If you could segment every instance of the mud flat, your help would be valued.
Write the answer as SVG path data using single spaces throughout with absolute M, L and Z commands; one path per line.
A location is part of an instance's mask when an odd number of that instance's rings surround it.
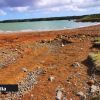
M 100 37 L 100 25 L 94 25 L 96 26 L 84 27 L 85 28 L 72 29 L 55 31 L 35 32 L 23 32 L 11 34 L 5 33 L 7 34 L 0 34 L 0 84 L 18 84 L 20 92 L 16 93 L 0 93 L 0 99 L 2 100 L 6 100 L 6 99 L 10 100 L 11 98 L 17 100 L 49 100 L 56 100 L 57 98 L 61 98 L 59 100 L 63 99 L 74 100 L 86 100 L 95 100 L 95 98 L 100 98 L 100 72 L 95 71 L 94 67 L 88 59 L 89 53 L 92 52 L 96 53 L 96 52 L 100 53 L 100 48 L 94 47 L 94 42 L 96 38 Z M 42 74 L 39 74 L 37 71 L 38 69 L 42 69 Z M 38 74 L 34 74 L 35 71 Z M 37 76 L 33 75 L 38 75 L 38 78 Z

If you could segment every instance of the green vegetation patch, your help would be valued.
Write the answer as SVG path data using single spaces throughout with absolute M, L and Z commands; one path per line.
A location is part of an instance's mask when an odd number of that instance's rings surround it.
M 90 52 L 89 57 L 96 69 L 96 70 L 100 71 L 100 52 L 98 53 L 91 53 Z
M 91 99 L 94 100 L 100 100 L 100 95 L 96 95 L 98 96 L 95 96 Z
M 84 17 L 79 19 L 76 21 L 89 22 L 100 22 L 100 14 L 91 14 L 93 15 L 89 15 L 83 16 Z
M 95 39 L 96 42 L 100 42 L 100 37 L 99 37 Z
M 93 43 L 93 46 L 97 48 L 100 48 L 100 37 L 99 37 L 95 39 Z

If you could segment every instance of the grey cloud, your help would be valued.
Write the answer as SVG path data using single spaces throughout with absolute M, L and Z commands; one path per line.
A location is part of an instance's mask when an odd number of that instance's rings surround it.
M 91 7 L 99 7 L 100 5 L 100 0 L 0 0 L 0 9 L 6 8 L 4 9 L 10 8 L 15 9 L 15 7 L 23 7 L 21 8 L 29 6 L 28 7 L 30 8 L 27 10 L 38 10 L 51 8 L 55 7 L 59 7 L 60 8 L 64 6 L 70 6 L 74 8 L 75 7 L 79 9 L 87 9 Z

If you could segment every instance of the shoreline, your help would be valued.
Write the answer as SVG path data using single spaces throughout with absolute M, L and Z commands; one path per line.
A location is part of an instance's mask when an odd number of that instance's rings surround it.
M 100 36 L 100 23 L 99 25 L 95 25 L 91 26 L 78 28 L 74 29 L 57 30 L 53 31 L 55 30 L 51 31 L 43 31 L 37 32 L 31 31 L 33 32 L 26 32 L 28 31 L 24 32 L 18 32 L 6 33 L 8 32 L 4 33 L 0 33 L 0 44 L 3 44 L 1 43 L 5 44 L 9 44 L 9 45 L 13 43 L 11 42 L 17 43 L 17 42 L 32 41 L 36 41 L 48 39 L 52 39 L 56 38 L 57 35 L 64 35 L 69 36 L 80 35 L 84 35 L 88 36 L 86 35 L 96 36 Z
M 29 33 L 34 32 L 34 33 L 38 32 L 36 33 L 45 32 L 50 32 L 54 31 L 54 32 L 58 31 L 62 31 L 73 30 L 80 29 L 84 28 L 93 27 L 100 25 L 100 23 L 93 25 L 81 26 L 77 28 L 70 28 L 64 27 L 64 29 L 57 29 L 51 30 L 53 29 L 49 30 L 35 30 L 29 29 L 16 31 L 6 31 L 0 30 L 0 34 L 10 34 L 23 33 Z

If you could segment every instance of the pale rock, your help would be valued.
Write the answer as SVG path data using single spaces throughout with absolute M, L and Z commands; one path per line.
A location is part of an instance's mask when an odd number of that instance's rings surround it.
M 22 68 L 22 71 L 27 72 L 28 70 L 26 68 Z
M 63 94 L 61 90 L 57 90 L 56 93 L 56 100 L 61 100 Z
M 86 95 L 81 91 L 77 93 L 77 96 L 80 96 L 82 100 L 85 100 L 86 99 Z
M 52 82 L 55 80 L 55 77 L 53 76 L 51 76 L 47 79 Z
M 79 62 L 75 62 L 71 65 L 74 67 L 80 67 L 80 66 Z
M 95 93 L 95 92 L 99 91 L 99 87 L 94 85 L 92 85 L 91 88 L 91 93 Z

